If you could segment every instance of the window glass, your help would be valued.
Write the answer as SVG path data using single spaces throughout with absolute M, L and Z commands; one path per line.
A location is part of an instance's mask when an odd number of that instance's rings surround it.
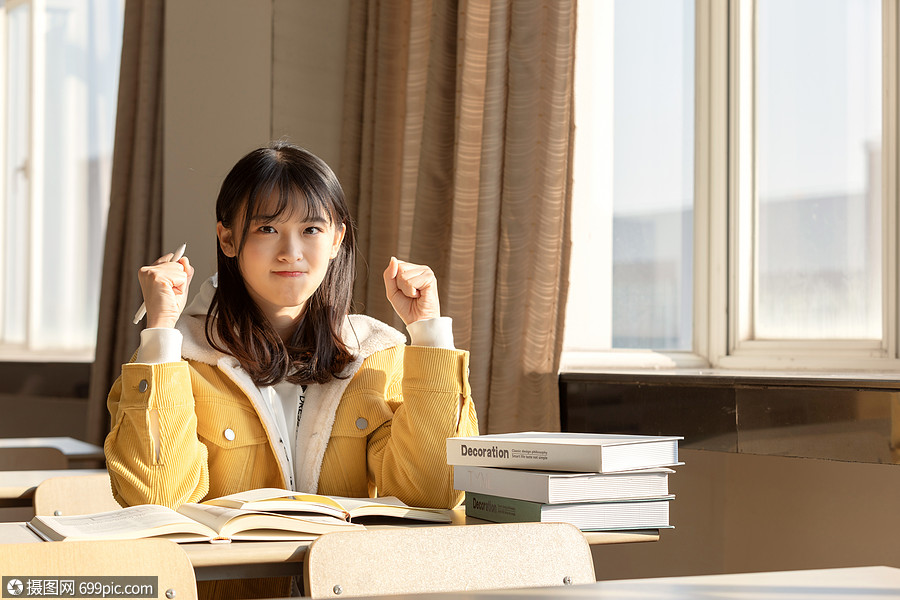
M 39 356 L 41 352 L 89 353 L 95 345 L 100 278 L 109 196 L 125 0 L 47 0 L 37 3 L 22 2 L 6 8 L 6 51 L 0 66 L 6 69 L 6 112 L 2 124 L 6 142 L 2 204 L 2 267 L 0 348 L 6 356 Z
M 103 245 L 109 194 L 117 96 L 118 70 L 124 17 L 122 0 L 47 0 L 45 42 L 46 49 L 43 164 L 43 196 L 40 200 L 43 225 L 39 242 L 42 249 L 39 290 L 42 319 L 33 334 L 34 346 L 91 347 L 95 344 Z
M 647 349 L 660 350 L 691 350 L 692 343 L 694 112 L 694 2 L 685 0 L 607 0 L 579 4 L 578 48 L 576 54 L 576 128 L 573 200 L 573 252 L 565 344 L 567 350 Z
M 6 119 L 5 197 L 2 213 L 3 224 L 2 263 L 2 293 L 0 299 L 2 310 L 2 326 L 0 332 L 4 341 L 22 344 L 26 338 L 28 295 L 27 267 L 29 215 L 28 211 L 30 194 L 29 175 L 31 164 L 29 153 L 31 86 L 30 66 L 31 58 L 31 6 L 23 3 L 7 11 Z
M 756 46 L 756 178 L 757 218 L 756 284 L 754 333 L 755 339 L 878 339 L 882 338 L 881 243 L 882 212 L 881 207 L 881 0 L 758 0 Z

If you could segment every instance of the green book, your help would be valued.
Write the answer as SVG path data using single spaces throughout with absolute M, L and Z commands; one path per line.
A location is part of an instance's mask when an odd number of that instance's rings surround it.
M 674 496 L 670 495 L 654 498 L 647 498 L 628 500 L 610 500 L 556 504 L 542 503 L 470 492 L 466 494 L 465 515 L 493 522 L 565 522 L 570 523 L 583 530 L 616 530 L 669 528 L 669 505 Z

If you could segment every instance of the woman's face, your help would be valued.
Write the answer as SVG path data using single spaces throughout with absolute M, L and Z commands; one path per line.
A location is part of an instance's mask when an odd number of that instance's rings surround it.
M 273 218 L 261 215 L 253 216 L 238 262 L 245 285 L 251 297 L 277 330 L 285 334 L 285 327 L 292 327 L 303 313 L 309 299 L 322 283 L 331 260 L 337 256 L 345 233 L 345 226 L 341 223 L 338 228 L 325 216 L 311 215 L 301 207 Z M 243 229 L 242 223 L 235 223 L 234 228 L 227 228 L 219 221 L 217 231 L 221 247 L 226 256 L 234 257 L 240 244 L 238 237 Z M 261 206 L 274 206 L 279 198 L 277 189 Z

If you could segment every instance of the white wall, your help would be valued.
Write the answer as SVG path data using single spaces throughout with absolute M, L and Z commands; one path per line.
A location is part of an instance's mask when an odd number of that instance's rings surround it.
M 344 79 L 349 11 L 349 0 L 274 0 L 274 39 L 272 138 L 285 138 L 308 149 L 328 163 L 336 173 L 339 169 L 340 143 L 343 109 Z
M 188 242 L 188 255 L 197 271 L 193 292 L 215 269 L 215 201 L 221 181 L 235 162 L 248 151 L 266 144 L 274 137 L 285 137 L 312 150 L 335 167 L 339 154 L 346 32 L 349 0 L 275 0 L 271 3 L 258 0 L 179 0 L 166 3 L 164 109 L 164 179 L 163 248 L 173 249 L 183 242 Z

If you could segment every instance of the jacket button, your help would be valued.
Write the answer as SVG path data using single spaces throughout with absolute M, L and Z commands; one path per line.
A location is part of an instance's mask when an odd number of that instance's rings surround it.
M 143 379 L 139 382 L 138 389 L 140 393 L 145 393 L 149 387 L 147 380 Z
M 363 430 L 367 428 L 368 424 L 368 420 L 362 417 L 359 417 L 356 421 L 356 425 L 358 429 Z
M 234 431 L 230 428 L 226 428 L 223 433 L 224 436 L 226 440 L 231 441 L 235 440 L 235 435 Z

